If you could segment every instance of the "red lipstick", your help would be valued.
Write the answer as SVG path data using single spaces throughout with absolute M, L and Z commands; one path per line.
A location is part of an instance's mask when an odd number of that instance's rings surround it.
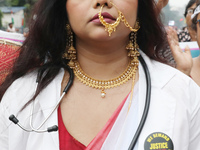
M 104 20 L 108 23 L 112 23 L 116 21 L 116 20 L 113 16 L 106 12 L 102 13 L 101 16 L 103 16 Z M 97 13 L 90 21 L 91 22 L 100 23 L 99 16 Z

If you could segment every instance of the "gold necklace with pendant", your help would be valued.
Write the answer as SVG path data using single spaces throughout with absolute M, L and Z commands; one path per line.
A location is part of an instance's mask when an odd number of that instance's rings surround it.
M 75 67 L 73 69 L 75 75 L 80 81 L 81 82 L 87 86 L 97 89 L 101 90 L 101 97 L 104 98 L 105 98 L 106 94 L 105 90 L 108 89 L 112 88 L 117 87 L 125 83 L 132 78 L 135 79 L 136 71 L 137 71 L 139 62 L 137 61 L 130 61 L 130 62 L 126 69 L 122 74 L 117 77 L 113 79 L 107 80 L 103 80 L 95 79 L 86 74 L 81 68 L 78 62 L 76 60 L 75 63 Z

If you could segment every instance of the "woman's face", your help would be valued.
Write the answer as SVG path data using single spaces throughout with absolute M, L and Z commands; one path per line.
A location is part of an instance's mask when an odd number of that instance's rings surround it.
M 101 41 L 111 39 L 115 37 L 128 37 L 130 30 L 121 22 L 114 33 L 113 32 L 111 37 L 109 37 L 107 32 L 105 32 L 105 28 L 100 22 L 98 18 L 98 14 L 102 5 L 105 4 L 104 8 L 103 6 L 102 14 L 106 22 L 110 23 L 114 23 L 116 18 L 118 17 L 118 12 L 116 8 L 110 4 L 110 0 L 67 0 L 66 7 L 69 21 L 72 28 L 72 29 L 76 35 L 77 38 L 84 40 L 97 40 Z M 116 6 L 124 15 L 126 19 L 132 27 L 134 27 L 137 16 L 138 0 L 112 0 L 112 1 Z
M 191 27 L 192 23 L 191 15 L 193 14 L 195 7 L 196 9 L 196 4 L 195 2 L 192 6 L 187 9 L 186 22 L 187 26 L 190 27 Z

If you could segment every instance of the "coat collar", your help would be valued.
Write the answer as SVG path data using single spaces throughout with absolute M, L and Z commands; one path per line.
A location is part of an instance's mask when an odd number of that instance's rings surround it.
M 159 62 L 154 60 L 152 60 L 145 54 L 141 51 L 140 52 L 141 56 L 142 56 L 146 63 L 150 72 L 150 74 L 152 86 L 160 87 L 161 88 L 165 86 L 175 75 L 177 71 L 176 69 L 170 66 Z M 139 67 L 139 80 L 146 80 L 143 67 L 142 66 L 140 62 Z
M 144 53 L 140 51 L 141 56 L 142 56 L 146 63 L 148 67 L 150 73 L 151 81 L 151 90 L 150 109 L 152 106 L 152 104 L 155 100 L 155 96 L 156 95 L 152 96 L 153 93 L 161 91 L 161 89 L 165 87 L 170 80 L 176 75 L 177 71 L 177 70 L 169 66 L 154 60 L 149 59 L 149 57 L 144 54 Z M 140 62 L 139 67 L 139 107 L 139 115 L 138 119 L 139 118 L 138 122 L 140 122 L 140 120 L 142 117 L 144 109 L 146 98 L 146 87 L 147 87 L 146 83 L 146 79 L 144 71 L 142 66 Z M 143 141 L 140 137 L 139 144 L 139 148 L 137 149 L 142 149 L 143 145 Z M 172 103 L 169 105 L 174 106 Z M 157 93 L 158 95 L 160 94 L 158 93 Z M 148 119 L 148 116 L 147 117 Z
M 51 82 L 49 86 L 47 86 L 45 90 L 39 94 L 37 98 L 39 99 L 38 103 L 40 104 L 41 108 L 42 111 L 45 119 L 48 117 L 51 112 L 55 107 L 60 98 L 61 94 L 61 84 L 63 79 L 64 73 L 64 69 L 61 69 L 59 73 L 53 81 Z M 56 109 L 47 121 L 46 127 L 50 127 L 54 125 L 58 125 L 57 109 Z M 58 149 L 59 149 L 59 138 L 58 136 L 59 134 L 55 132 L 49 133 L 51 136 L 54 142 Z

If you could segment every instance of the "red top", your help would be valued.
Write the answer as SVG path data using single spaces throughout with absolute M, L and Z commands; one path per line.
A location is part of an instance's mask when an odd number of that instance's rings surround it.
M 124 99 L 124 100 L 115 111 L 104 127 L 96 136 L 90 143 L 87 147 L 78 141 L 71 135 L 70 134 L 65 127 L 64 123 L 63 123 L 60 106 L 59 105 L 58 112 L 58 118 L 59 136 L 60 150 L 97 150 L 101 149 L 102 146 L 113 125 L 117 118 L 128 96 Z

